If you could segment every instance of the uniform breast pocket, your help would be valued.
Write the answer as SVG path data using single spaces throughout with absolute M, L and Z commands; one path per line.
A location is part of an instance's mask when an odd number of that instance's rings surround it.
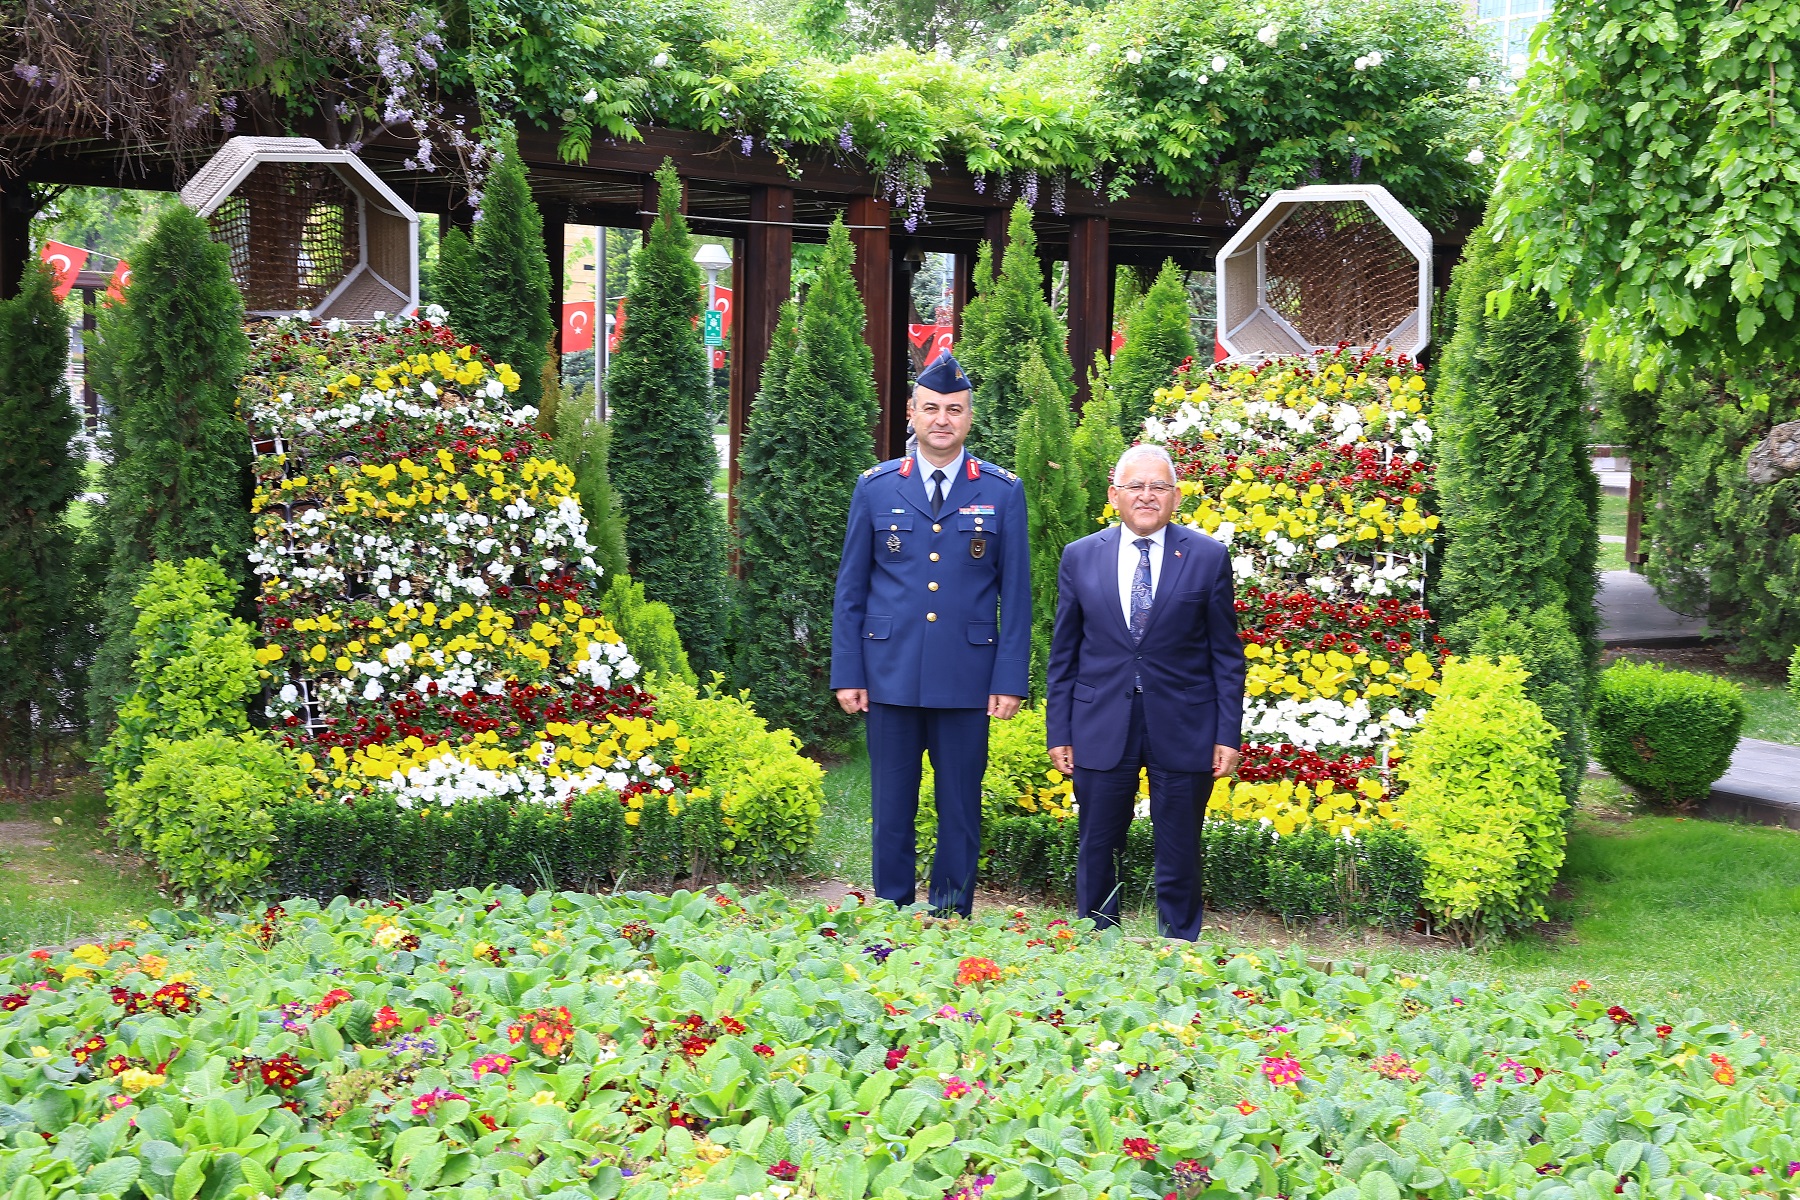
M 996 532 L 992 527 L 996 518 L 989 515 L 962 513 L 957 516 L 956 528 L 962 543 L 966 548 L 966 557 L 975 561 L 997 560 L 998 556 L 996 552 L 998 541 Z
M 874 553 L 877 561 L 896 562 L 908 561 L 913 555 L 913 516 L 909 513 L 878 514 L 873 521 L 873 535 Z

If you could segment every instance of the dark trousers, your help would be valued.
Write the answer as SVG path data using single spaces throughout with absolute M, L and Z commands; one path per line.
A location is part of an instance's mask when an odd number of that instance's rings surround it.
M 943 709 L 870 703 L 866 730 L 871 766 L 873 835 L 873 885 L 877 896 L 903 906 L 916 901 L 916 821 L 924 753 L 929 752 L 935 776 L 938 837 L 927 898 L 934 909 L 970 916 L 981 842 L 981 782 L 987 758 L 988 718 L 985 709 Z
M 1125 751 L 1117 767 L 1103 771 L 1075 767 L 1073 782 L 1080 823 L 1077 868 L 1077 915 L 1093 919 L 1102 928 L 1119 923 L 1119 867 L 1138 791 L 1141 768 L 1148 768 L 1151 816 L 1155 841 L 1155 878 L 1159 933 L 1166 937 L 1197 940 L 1202 926 L 1202 823 L 1213 783 L 1210 773 L 1161 770 L 1147 732 L 1142 693 L 1133 696 Z

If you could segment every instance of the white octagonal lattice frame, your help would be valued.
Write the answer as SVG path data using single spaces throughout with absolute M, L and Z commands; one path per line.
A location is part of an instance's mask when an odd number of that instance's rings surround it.
M 1304 355 L 1345 342 L 1359 349 L 1388 347 L 1416 358 L 1429 344 L 1432 288 L 1432 239 L 1428 230 L 1384 188 L 1377 185 L 1320 185 L 1278 191 L 1253 213 L 1217 255 L 1218 340 L 1227 357 L 1241 359 Z
M 214 238 L 229 247 L 234 278 L 246 295 L 246 311 L 253 316 L 307 316 L 318 319 L 371 320 L 378 313 L 412 316 L 419 306 L 418 215 L 353 152 L 325 147 L 314 138 L 233 137 L 182 187 L 181 200 L 209 222 Z

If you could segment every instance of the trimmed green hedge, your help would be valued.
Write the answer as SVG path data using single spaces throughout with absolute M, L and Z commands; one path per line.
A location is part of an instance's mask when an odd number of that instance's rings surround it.
M 1614 775 L 1648 800 L 1675 805 L 1704 798 L 1712 785 L 1726 771 L 1748 711 L 1740 689 L 1728 680 L 1698 673 L 1669 670 L 1655 664 L 1620 661 L 1600 675 L 1591 716 L 1591 736 L 1595 757 Z
M 1294 925 L 1329 917 L 1343 923 L 1410 928 L 1420 909 L 1423 861 L 1416 842 L 1396 825 L 1376 825 L 1358 838 L 1334 838 L 1318 827 L 1283 838 L 1259 822 L 1208 819 L 1204 828 L 1203 886 L 1208 907 L 1229 911 L 1265 909 Z M 1042 815 L 1018 815 L 989 820 L 984 831 L 984 881 L 1067 897 L 1073 896 L 1079 821 Z M 1120 878 L 1122 896 L 1128 903 L 1152 901 L 1154 894 L 1154 834 L 1150 820 L 1138 818 L 1129 827 Z

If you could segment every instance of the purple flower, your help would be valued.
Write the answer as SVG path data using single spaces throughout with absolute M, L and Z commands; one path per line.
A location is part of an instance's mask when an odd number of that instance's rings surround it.
M 13 64 L 13 74 L 33 87 L 38 85 L 42 72 L 40 67 L 20 61 Z
M 841 151 L 848 153 L 853 152 L 855 148 L 852 125 L 850 121 L 846 120 L 838 133 L 837 143 Z
M 741 154 L 748 157 L 752 152 L 754 145 L 754 136 L 746 134 L 740 136 L 738 140 Z
M 1350 162 L 1350 171 L 1352 179 L 1359 178 L 1362 169 L 1363 159 L 1359 153 L 1352 152 Z

